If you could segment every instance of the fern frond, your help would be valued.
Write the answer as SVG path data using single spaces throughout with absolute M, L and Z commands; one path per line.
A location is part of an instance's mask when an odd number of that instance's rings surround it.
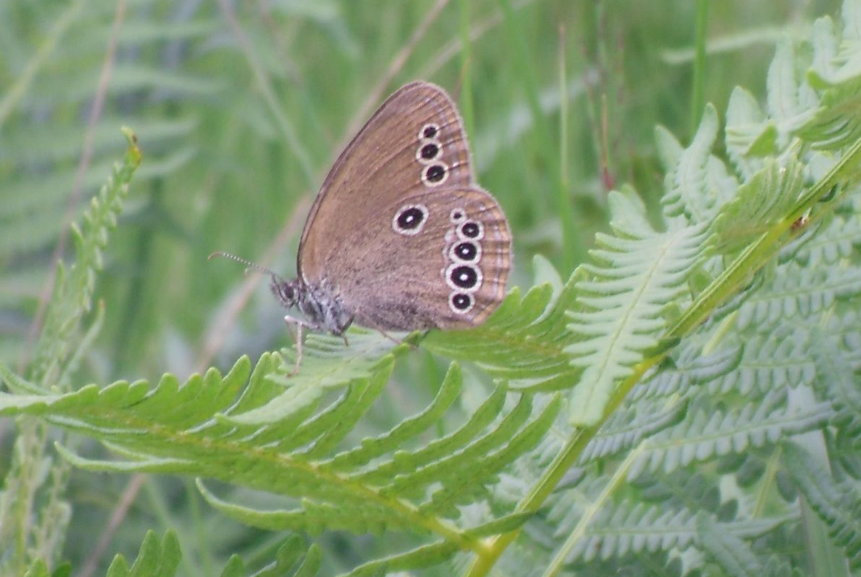
M 521 299 L 518 288 L 513 289 L 490 319 L 481 326 L 468 331 L 432 332 L 422 341 L 422 346 L 435 353 L 451 359 L 472 361 L 493 377 L 506 380 L 510 389 L 531 392 L 550 391 L 572 387 L 577 381 L 580 370 L 572 366 L 564 348 L 577 340 L 567 328 L 564 313 L 574 305 L 577 273 L 563 284 L 551 264 L 537 256 L 534 262 L 538 277 L 548 279 L 532 287 Z
M 813 329 L 811 337 L 811 350 L 817 376 L 817 382 L 821 397 L 831 399 L 836 413 L 832 422 L 836 429 L 837 435 L 851 439 L 851 445 L 861 448 L 861 391 L 857 385 L 856 372 L 845 353 L 840 346 L 818 329 Z
M 632 390 L 629 398 L 633 402 L 642 399 L 651 399 L 655 397 L 666 397 L 692 391 L 697 384 L 714 382 L 735 370 L 741 364 L 746 346 L 725 346 L 708 355 L 703 355 L 700 343 L 690 342 L 679 347 L 674 356 L 641 384 Z
M 142 574 L 158 575 L 162 577 L 170 577 L 176 574 L 181 558 L 181 553 L 178 539 L 174 531 L 167 531 L 161 541 L 153 531 L 148 531 L 133 565 L 129 567 L 123 556 L 117 555 L 112 562 L 108 570 L 108 577 L 131 577 Z
M 659 507 L 638 504 L 632 507 L 622 502 L 619 506 L 603 511 L 573 548 L 568 559 L 578 563 L 588 563 L 613 557 L 621 557 L 629 553 L 639 553 L 675 550 L 684 550 L 698 541 L 696 514 L 688 510 L 666 511 Z M 721 524 L 721 530 L 740 538 L 752 538 L 766 533 L 782 522 L 782 518 L 735 521 Z
M 245 522 L 273 528 L 314 531 L 336 528 L 362 533 L 396 529 L 437 532 L 460 549 L 478 547 L 476 527 L 456 528 L 444 520 L 460 517 L 460 506 L 486 497 L 503 469 L 531 449 L 544 437 L 562 406 L 558 397 L 533 412 L 533 397 L 524 395 L 512 409 L 505 411 L 506 387 L 500 386 L 460 428 L 420 448 L 410 449 L 405 445 L 444 414 L 460 384 L 460 370 L 453 364 L 431 411 L 425 411 L 383 435 L 337 452 L 387 381 L 393 366 L 393 355 L 387 355 L 363 378 L 357 372 L 336 401 L 319 410 L 317 395 L 308 404 L 316 410 L 282 411 L 286 366 L 277 355 L 264 355 L 252 373 L 248 359 L 241 359 L 223 379 L 215 370 L 181 383 L 167 374 L 152 391 L 146 383 L 116 383 L 100 390 L 93 385 L 65 395 L 0 395 L 0 415 L 36 414 L 61 427 L 101 439 L 112 451 L 125 457 L 126 461 L 86 459 L 59 445 L 58 451 L 76 466 L 105 471 L 131 471 L 192 474 L 292 497 L 293 510 L 257 512 L 242 506 L 223 503 L 201 485 L 202 494 L 218 509 Z M 0 377 L 16 389 L 29 390 L 33 387 L 0 365 Z M 250 412 L 254 419 L 241 419 Z M 277 406 L 268 411 L 268 402 Z
M 801 71 L 803 67 L 793 45 L 787 41 L 778 42 L 775 53 L 767 75 L 767 109 L 770 120 L 775 123 L 778 133 L 778 145 L 780 149 L 785 149 L 794 135 L 814 116 L 819 97 L 813 89 L 805 82 Z
M 861 270 L 839 266 L 820 267 L 812 269 L 808 266 L 802 267 L 790 262 L 783 265 L 768 287 L 754 294 L 740 307 L 737 321 L 741 330 L 754 325 L 757 331 L 766 332 L 774 330 L 780 320 L 798 317 L 806 318 L 821 312 L 834 305 L 835 300 L 850 298 L 861 294 Z
M 823 397 L 832 399 L 836 410 L 840 413 L 845 413 L 844 417 L 861 418 L 861 390 L 857 385 L 856 372 L 839 346 L 829 339 L 817 326 L 811 330 L 811 347 L 812 357 L 816 370 L 818 384 L 823 390 Z
M 702 461 L 731 453 L 742 453 L 751 446 L 758 447 L 777 442 L 783 437 L 822 427 L 834 415 L 830 403 L 823 402 L 797 409 L 778 409 L 785 396 L 779 393 L 771 393 L 758 405 L 747 405 L 738 410 L 723 411 L 711 408 L 707 411 L 700 408 L 691 409 L 683 423 L 674 428 L 665 430 L 649 440 L 648 450 L 633 463 L 629 476 L 636 477 L 644 470 L 651 471 L 661 470 L 668 473 L 697 461 Z
M 859 31 L 848 18 L 841 39 L 835 31 L 833 21 L 826 17 L 817 20 L 814 25 L 812 39 L 813 63 L 806 77 L 813 87 L 823 91 L 820 107 L 802 129 L 801 134 L 805 139 L 815 143 L 819 149 L 839 149 L 861 138 L 861 124 L 854 113 L 861 104 L 859 93 L 861 86 L 861 53 L 858 49 Z M 843 16 L 849 16 L 853 9 L 849 2 Z
M 177 575 L 182 556 L 178 537 L 173 530 L 168 530 L 160 540 L 154 531 L 147 531 L 136 558 L 130 567 L 123 555 L 116 555 L 107 570 L 106 577 L 136 577 L 140 576 L 163 577 L 172 577 Z M 306 548 L 301 538 L 294 536 L 285 541 L 276 552 L 276 560 L 268 567 L 254 573 L 255 577 L 271 576 L 312 577 L 318 574 L 321 562 L 320 548 L 313 546 Z M 39 560 L 30 567 L 24 577 L 57 577 L 70 574 L 71 568 L 67 563 L 50 572 L 44 562 Z M 232 556 L 221 573 L 220 577 L 244 577 L 250 575 L 246 570 L 242 561 L 238 556 Z
M 340 577 L 381 577 L 393 571 L 407 571 L 427 568 L 436 566 L 451 558 L 456 551 L 450 542 L 436 542 L 416 548 L 407 552 L 389 556 L 364 564 L 345 574 Z
M 294 535 L 284 541 L 284 543 L 277 549 L 275 562 L 266 567 L 260 571 L 254 573 L 254 577 L 278 577 L 282 575 L 287 575 L 291 577 L 313 577 L 318 575 L 322 562 L 322 552 L 317 545 L 306 546 L 303 540 L 298 536 Z M 241 577 L 245 573 L 240 571 L 240 567 L 232 568 L 226 567 L 221 577 Z M 234 573 L 228 573 L 229 568 Z
M 696 524 L 700 546 L 721 565 L 728 574 L 737 577 L 762 577 L 763 569 L 755 556 L 741 539 L 724 530 L 714 519 L 704 513 L 699 513 L 696 518 Z
M 787 441 L 782 444 L 782 456 L 786 471 L 793 479 L 796 485 L 821 520 L 825 522 L 834 544 L 844 550 L 849 564 L 853 571 L 861 569 L 861 495 L 853 483 L 836 483 L 828 474 L 826 469 L 798 444 Z
M 392 342 L 381 335 L 367 330 L 356 329 L 349 332 L 349 347 L 345 347 L 342 339 L 328 335 L 317 334 L 309 336 L 303 349 L 302 370 L 294 374 L 296 359 L 294 349 L 283 349 L 281 357 L 283 361 L 277 373 L 270 375 L 268 380 L 284 393 L 274 399 L 268 400 L 264 408 L 249 410 L 242 404 L 233 413 L 242 412 L 241 416 L 232 416 L 227 418 L 238 425 L 253 425 L 289 416 L 298 410 L 315 402 L 329 390 L 342 388 L 357 380 L 367 379 L 377 372 L 379 365 L 387 355 L 400 356 L 408 350 L 408 345 L 392 346 Z
M 4 368 L 0 368 L 10 389 L 23 392 L 26 396 L 4 395 L 4 398 L 17 398 L 32 409 L 40 404 L 38 400 L 52 385 L 56 391 L 68 388 L 68 379 L 85 349 L 92 341 L 101 325 L 102 314 L 100 310 L 89 329 L 81 339 L 79 322 L 90 309 L 96 273 L 102 268 L 102 250 L 106 245 L 109 231 L 114 227 L 131 179 L 142 159 L 133 133 L 124 129 L 129 145 L 123 162 L 116 165 L 113 173 L 97 198 L 93 199 L 83 229 L 73 227 L 72 235 L 78 258 L 69 270 L 59 263 L 52 298 L 46 312 L 43 331 L 35 347 L 33 360 L 29 368 L 31 382 L 19 378 Z M 22 423 L 4 492 L 0 496 L 0 513 L 3 521 L 0 525 L 0 572 L 23 567 L 25 553 L 31 544 L 29 539 L 42 540 L 39 544 L 47 549 L 36 552 L 49 560 L 60 553 L 48 548 L 61 546 L 62 540 L 53 538 L 64 529 L 68 516 L 62 513 L 69 508 L 58 487 L 64 483 L 66 465 L 53 463 L 44 453 L 48 430 L 43 424 Z M 52 485 L 41 505 L 43 512 L 50 513 L 34 524 L 27 506 L 33 503 L 35 494 L 46 485 Z M 26 466 L 28 462 L 42 462 L 41 467 Z
M 643 440 L 659 432 L 680 422 L 684 417 L 687 407 L 684 402 L 676 401 L 646 403 L 642 402 L 618 411 L 605 423 L 580 456 L 578 463 L 583 466 L 590 462 L 633 449 Z
M 775 392 L 802 385 L 811 385 L 815 378 L 815 369 L 809 351 L 809 338 L 805 331 L 796 329 L 791 326 L 779 326 L 767 334 L 754 334 L 746 339 L 743 352 L 736 366 L 726 373 L 707 383 L 708 393 L 714 395 L 731 393 L 745 395 L 756 393 L 758 397 L 770 391 Z
M 764 231 L 784 217 L 798 197 L 803 185 L 803 166 L 793 158 L 782 162 L 772 159 L 765 161 L 763 167 L 737 189 L 735 198 L 721 207 L 720 213 L 715 221 L 713 230 L 717 237 L 715 247 L 720 254 L 734 253 L 746 246 Z
M 745 181 L 749 180 L 762 168 L 763 158 L 776 153 L 778 133 L 776 123 L 765 115 L 753 94 L 741 87 L 736 87 L 731 94 L 726 114 L 725 141 L 728 155 L 735 169 L 744 176 Z
M 686 508 L 694 511 L 698 510 L 719 516 L 722 504 L 721 479 L 705 472 L 697 472 L 692 475 L 686 474 L 686 470 L 678 470 L 668 475 L 661 472 L 651 473 L 644 472 L 630 481 L 637 490 L 643 501 L 666 508 Z M 721 473 L 725 473 L 727 468 L 722 461 L 719 466 Z
M 683 149 L 675 139 L 666 130 L 660 129 L 655 133 L 667 172 L 665 179 L 665 195 L 662 200 L 664 215 L 670 220 L 683 215 L 688 223 L 695 225 L 711 222 L 720 207 L 734 196 L 739 184 L 719 160 L 711 153 L 718 132 L 718 115 L 714 107 L 709 104 L 704 112 L 696 134 L 690 146 Z
M 456 399 L 461 389 L 460 371 L 457 365 L 453 365 L 444 379 L 434 400 L 420 413 L 412 417 L 408 417 L 391 430 L 376 437 L 363 439 L 358 447 L 337 454 L 327 463 L 336 471 L 353 469 L 365 466 L 372 460 L 397 449 L 408 439 L 413 439 L 425 431 L 439 420 L 451 406 Z
M 787 247 L 786 257 L 791 258 L 800 263 L 808 266 L 821 264 L 838 265 L 840 260 L 849 258 L 861 245 L 861 231 L 852 220 L 856 211 L 853 210 L 849 215 L 836 214 L 827 224 L 813 234 L 807 235 L 800 239 L 800 246 L 794 247 L 794 243 Z M 780 260 L 785 260 L 783 252 Z
M 573 322 L 569 329 L 584 336 L 584 340 L 566 347 L 574 366 L 582 367 L 584 372 L 571 400 L 571 422 L 575 424 L 594 424 L 599 420 L 615 383 L 633 373 L 633 366 L 643 360 L 647 352 L 658 347 L 665 326 L 669 304 L 683 299 L 687 292 L 687 276 L 702 256 L 706 238 L 706 229 L 702 226 L 685 227 L 663 233 L 654 232 L 644 219 L 643 205 L 630 194 L 612 193 L 610 199 L 615 212 L 625 215 L 626 228 L 616 236 L 601 235 L 596 239 L 601 248 L 592 251 L 596 264 L 581 265 L 587 276 L 577 282 L 579 310 L 568 313 Z
M 77 260 L 66 275 L 60 275 L 57 280 L 53 297 L 47 312 L 41 338 L 37 344 L 30 371 L 40 379 L 44 379 L 57 370 L 61 362 L 67 358 L 71 339 L 83 314 L 90 310 L 96 274 L 103 266 L 102 250 L 107 242 L 109 230 L 116 226 L 116 220 L 129 189 L 130 181 L 141 161 L 141 153 L 136 144 L 136 138 L 130 131 L 125 130 L 129 146 L 123 163 L 115 166 L 112 175 L 97 197 L 92 200 L 90 209 L 84 216 L 85 224 L 82 230 L 73 227 L 72 236 L 76 249 Z M 41 386 L 46 386 L 49 381 L 43 381 Z

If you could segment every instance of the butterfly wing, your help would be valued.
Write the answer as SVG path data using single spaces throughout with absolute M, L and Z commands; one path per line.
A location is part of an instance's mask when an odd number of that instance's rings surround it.
M 299 244 L 298 267 L 300 276 L 308 286 L 320 286 L 326 276 L 333 278 L 328 263 L 349 249 L 348 238 L 355 236 L 354 231 L 375 224 L 381 207 L 397 204 L 410 191 L 439 191 L 453 187 L 467 187 L 473 183 L 468 146 L 460 117 L 453 102 L 441 88 L 425 82 L 414 82 L 401 88 L 383 103 L 337 159 L 324 182 L 309 215 Z
M 383 330 L 413 330 L 425 328 L 462 329 L 480 324 L 494 311 L 503 299 L 511 260 L 511 237 L 507 222 L 499 205 L 489 193 L 475 186 L 463 187 L 447 187 L 437 190 L 414 188 L 400 198 L 392 198 L 376 208 L 374 215 L 360 226 L 345 233 L 345 249 L 340 253 L 333 253 L 326 261 L 328 277 L 344 308 L 352 313 L 359 324 Z

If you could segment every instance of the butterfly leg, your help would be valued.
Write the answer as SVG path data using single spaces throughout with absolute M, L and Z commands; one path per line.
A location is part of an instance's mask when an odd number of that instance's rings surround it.
M 293 317 L 289 315 L 285 315 L 284 319 L 288 326 L 292 325 L 296 325 L 297 329 L 295 338 L 294 340 L 296 348 L 296 360 L 293 370 L 289 373 L 288 378 L 296 375 L 300 369 L 303 356 L 303 328 L 315 329 L 320 328 L 303 320 Z M 292 331 L 287 330 L 290 332 L 292 337 Z
M 397 345 L 405 344 L 410 347 L 411 350 L 414 351 L 418 350 L 418 345 L 413 342 L 410 342 L 410 340 L 415 340 L 408 338 L 415 333 L 414 332 L 408 334 L 405 338 L 399 339 L 392 336 L 387 333 L 382 329 L 376 328 L 376 330 L 384 337 L 391 341 Z M 425 330 L 425 335 L 427 332 Z
M 405 344 L 406 340 L 404 339 L 399 339 L 390 335 L 384 330 L 378 326 L 375 326 L 368 323 L 369 328 L 375 330 L 381 334 L 385 338 L 397 345 Z M 407 343 L 411 348 L 412 350 L 416 350 L 419 348 L 417 346 L 411 343 Z

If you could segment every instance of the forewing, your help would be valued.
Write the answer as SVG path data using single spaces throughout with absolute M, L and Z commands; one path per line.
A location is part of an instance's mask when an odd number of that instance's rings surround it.
M 397 205 L 412 191 L 426 192 L 430 195 L 453 188 L 473 185 L 468 146 L 460 117 L 453 102 L 441 88 L 425 82 L 414 82 L 401 88 L 384 102 L 341 154 L 330 171 L 311 210 L 300 243 L 298 259 L 300 274 L 308 285 L 317 285 L 332 272 L 324 266 L 335 252 L 344 250 L 346 239 L 372 223 L 384 208 Z

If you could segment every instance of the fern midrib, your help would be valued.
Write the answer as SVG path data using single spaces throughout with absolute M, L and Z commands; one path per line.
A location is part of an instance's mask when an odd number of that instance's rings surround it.
M 642 303 L 644 292 L 651 286 L 651 281 L 657 276 L 657 272 L 661 267 L 673 243 L 675 237 L 670 237 L 662 245 L 659 258 L 653 259 L 653 265 L 641 275 L 642 281 L 638 284 L 638 288 L 635 294 L 636 298 L 632 298 L 621 319 L 615 325 L 612 335 L 612 345 L 605 348 L 606 352 L 601 360 L 598 374 L 604 374 L 610 364 L 612 359 L 616 357 L 615 353 L 620 345 L 624 348 L 624 340 L 621 335 L 630 324 L 630 320 L 638 304 Z M 590 405 L 593 401 L 593 396 L 599 392 L 599 387 L 591 387 L 591 393 L 586 397 Z M 683 229 L 676 234 L 681 236 Z
M 435 517 L 423 514 L 418 507 L 403 499 L 386 497 L 367 485 L 352 482 L 349 478 L 317 466 L 310 462 L 291 459 L 283 454 L 256 447 L 249 447 L 190 434 L 162 425 L 155 425 L 150 421 L 134 417 L 120 411 L 107 411 L 102 407 L 90 414 L 86 411 L 68 416 L 85 420 L 92 416 L 103 421 L 121 422 L 131 428 L 145 432 L 149 437 L 159 437 L 158 446 L 171 446 L 183 448 L 193 448 L 196 454 L 215 457 L 211 460 L 205 457 L 195 460 L 192 467 L 200 461 L 212 476 L 225 482 L 236 483 L 238 478 L 235 472 L 229 474 L 217 468 L 213 469 L 206 463 L 233 460 L 237 462 L 247 461 L 268 462 L 275 468 L 300 470 L 355 494 L 358 499 L 366 499 L 392 512 L 393 516 L 399 516 L 458 545 L 462 550 L 470 550 L 479 555 L 486 554 L 487 547 L 481 540 L 470 537 L 453 525 Z M 125 443 L 113 441 L 119 446 Z M 193 474 L 200 470 L 189 470 Z
M 854 167 L 861 163 L 861 139 L 840 158 L 826 175 L 797 200 L 786 216 L 741 252 L 737 258 L 702 292 L 668 332 L 670 338 L 683 338 L 708 317 L 712 310 L 738 291 L 752 274 L 766 264 L 781 249 L 781 242 L 797 220 L 802 217 L 834 187 L 841 187 L 844 172 L 851 174 Z M 810 215 L 808 226 L 828 213 L 825 209 Z M 846 186 L 827 201 L 830 207 L 836 206 L 836 200 L 842 196 L 839 192 L 845 192 Z
M 610 480 L 601 491 L 597 498 L 586 506 L 580 519 L 563 544 L 559 549 L 545 572 L 543 577 L 551 577 L 558 574 L 564 568 L 566 561 L 576 542 L 584 536 L 589 525 L 603 508 L 612 495 L 627 478 L 631 466 L 646 448 L 649 442 L 642 442 L 632 451 L 619 466 Z
M 745 304 L 767 303 L 789 299 L 798 300 L 805 297 L 831 295 L 847 288 L 851 288 L 858 283 L 861 272 L 853 276 L 847 274 L 826 276 L 822 275 L 818 277 L 812 275 L 797 282 L 785 285 L 778 289 L 772 286 L 768 292 L 756 293 L 747 300 Z
M 509 348 L 506 350 L 512 350 L 517 351 L 518 355 L 525 351 L 530 354 L 539 356 L 543 358 L 564 356 L 564 345 L 556 346 L 548 346 L 552 343 L 564 340 L 566 334 L 563 330 L 554 335 L 552 339 L 536 338 L 534 337 L 542 337 L 545 335 L 529 335 L 524 339 L 521 332 L 519 338 L 513 338 L 518 333 L 513 333 L 509 331 L 498 331 L 494 336 L 493 332 L 489 333 L 493 336 L 493 341 Z

